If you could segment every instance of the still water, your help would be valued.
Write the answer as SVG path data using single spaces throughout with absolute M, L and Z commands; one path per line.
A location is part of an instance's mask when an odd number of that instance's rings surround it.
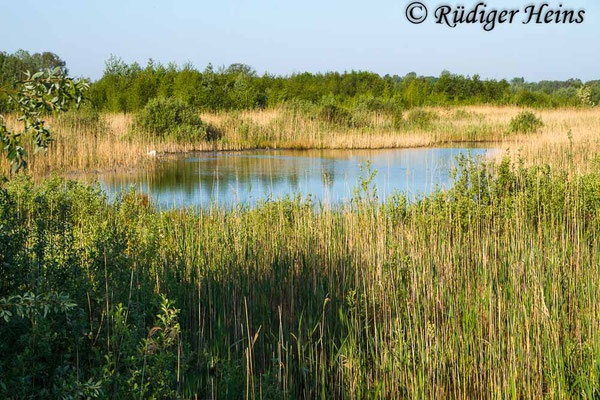
M 132 187 L 141 192 L 147 193 L 158 206 L 164 208 L 195 206 L 206 206 L 212 203 L 227 207 L 235 204 L 254 205 L 259 201 L 270 200 L 301 194 L 305 197 L 310 194 L 313 201 L 334 204 L 349 200 L 362 177 L 366 177 L 365 164 L 370 161 L 371 169 L 378 171 L 371 182 L 376 186 L 379 198 L 384 199 L 395 192 L 404 193 L 411 199 L 430 193 L 438 187 L 445 190 L 452 185 L 451 171 L 458 155 L 483 156 L 492 150 L 481 148 L 421 148 L 417 149 L 348 150 L 283 150 L 187 154 L 183 156 L 162 158 L 144 170 L 127 173 L 118 172 L 97 176 L 98 183 L 111 197 Z

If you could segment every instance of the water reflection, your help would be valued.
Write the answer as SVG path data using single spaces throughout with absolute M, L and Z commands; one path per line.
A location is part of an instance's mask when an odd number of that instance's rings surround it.
M 459 154 L 484 155 L 488 149 L 442 148 L 421 149 L 347 150 L 311 150 L 303 151 L 285 150 L 197 154 L 159 160 L 152 166 L 142 171 L 105 174 L 98 177 L 100 185 L 111 197 L 135 184 L 137 190 L 149 194 L 160 207 L 201 206 L 214 202 L 227 206 L 237 203 L 253 205 L 259 200 L 280 198 L 288 194 L 310 194 L 315 200 L 334 203 L 348 200 L 359 181 L 361 166 L 368 161 L 378 172 L 373 182 L 377 187 L 380 198 L 384 198 L 396 191 L 404 192 L 411 198 L 432 192 L 436 187 L 447 188 L 452 184 L 449 173 Z

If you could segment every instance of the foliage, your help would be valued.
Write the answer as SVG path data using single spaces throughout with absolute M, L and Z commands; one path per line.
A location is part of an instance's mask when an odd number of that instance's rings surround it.
M 539 93 L 530 91 L 523 89 L 519 89 L 514 96 L 514 104 L 518 106 L 525 107 L 548 107 L 552 106 L 552 98 L 548 95 L 544 93 Z
M 354 98 L 354 109 L 359 111 L 370 112 L 380 112 L 391 113 L 399 109 L 393 99 L 386 99 L 379 97 L 375 97 L 372 95 L 361 95 Z
M 295 199 L 265 203 L 255 208 L 157 211 L 132 192 L 111 203 L 98 189 L 56 177 L 37 183 L 23 177 L 12 178 L 0 190 L 1 299 L 0 340 L 0 398 L 82 396 L 106 398 L 253 398 L 287 398 L 443 397 L 465 391 L 476 397 L 575 397 L 583 393 L 592 399 L 600 390 L 594 356 L 599 350 L 600 321 L 594 307 L 600 291 L 597 253 L 600 205 L 600 176 L 596 173 L 580 176 L 547 167 L 525 168 L 506 160 L 497 168 L 466 158 L 460 160 L 454 188 L 409 202 L 401 195 L 380 204 L 372 179 L 375 172 L 367 166 L 353 202 L 332 211 Z M 471 376 L 470 384 L 457 376 Z
M 99 383 L 92 380 L 80 381 L 71 365 L 63 363 L 60 356 L 70 356 L 66 344 L 80 327 L 72 318 L 77 319 L 76 305 L 67 295 L 50 292 L 35 295 L 31 292 L 0 298 L 0 333 L 3 338 L 0 348 L 5 354 L 12 351 L 14 357 L 10 360 L 0 361 L 0 393 L 5 398 L 37 398 L 90 399 L 99 397 L 102 393 Z
M 207 136 L 207 126 L 200 118 L 193 108 L 182 101 L 174 98 L 164 98 L 161 97 L 150 100 L 146 106 L 136 115 L 135 122 L 136 128 L 162 139 L 168 138 L 176 140 L 197 141 L 204 140 Z
M 331 102 L 326 102 L 320 106 L 318 113 L 318 118 L 323 121 L 330 124 L 335 125 L 345 126 L 347 127 L 352 126 L 353 122 L 352 114 L 346 109 Z
M 533 113 L 529 111 L 522 111 L 516 116 L 511 119 L 510 124 L 510 132 L 513 133 L 524 133 L 522 134 L 534 133 L 538 131 L 544 125 L 542 120 Z
M 189 64 L 178 66 L 174 64 L 163 66 L 150 60 L 145 68 L 137 64 L 127 64 L 121 59 L 113 56 L 107 62 L 103 77 L 93 84 L 91 98 L 100 109 L 116 112 L 138 111 L 151 99 L 157 97 L 175 97 L 198 109 L 207 110 L 234 110 L 260 108 L 296 101 L 320 105 L 324 97 L 333 97 L 337 106 L 361 111 L 393 113 L 395 109 L 428 106 L 465 104 L 513 104 L 530 107 L 572 106 L 581 104 L 577 92 L 584 84 L 577 80 L 551 82 L 527 83 L 521 79 L 515 79 L 510 83 L 505 80 L 483 80 L 477 75 L 467 77 L 445 71 L 438 77 L 422 76 L 412 73 L 402 77 L 397 75 L 380 75 L 362 71 L 293 74 L 289 76 L 259 75 L 249 66 L 242 64 L 234 64 L 228 67 L 213 68 L 210 64 L 202 71 Z M 594 95 L 600 92 L 600 84 L 596 82 L 587 82 Z
M 0 316 L 5 322 L 9 322 L 14 313 L 18 317 L 25 318 L 29 320 L 32 326 L 36 325 L 38 318 L 47 316 L 49 312 L 67 312 L 73 309 L 75 304 L 71 302 L 67 296 L 53 293 L 37 295 L 37 296 L 30 292 L 28 292 L 23 295 L 17 295 L 0 299 Z
M 12 54 L 0 51 L 0 113 L 12 111 L 12 109 L 8 101 L 8 95 L 1 90 L 3 88 L 10 89 L 14 82 L 21 81 L 24 77 L 24 71 L 29 71 L 33 74 L 40 71 L 59 68 L 64 75 L 68 74 L 65 61 L 55 54 L 51 52 L 44 52 L 31 54 L 24 50 L 19 50 Z
M 422 76 L 412 72 L 404 76 L 392 75 L 380 75 L 362 71 L 293 74 L 289 76 L 277 76 L 266 73 L 260 77 L 249 65 L 233 64 L 228 67 L 215 68 L 210 64 L 203 70 L 199 70 L 189 63 L 179 66 L 172 63 L 165 66 L 150 59 L 145 67 L 136 63 L 128 64 L 118 57 L 112 56 L 106 61 L 104 75 L 91 86 L 90 96 L 98 109 L 116 112 L 133 112 L 141 110 L 149 100 L 158 97 L 175 97 L 197 109 L 221 110 L 261 108 L 298 100 L 318 105 L 324 96 L 334 96 L 338 105 L 364 111 L 393 113 L 397 107 L 404 108 L 457 104 L 513 104 L 526 107 L 546 107 L 588 105 L 590 97 L 581 97 L 582 90 L 590 94 L 592 103 L 598 105 L 600 96 L 600 81 L 592 81 L 585 83 L 579 80 L 527 82 L 521 78 L 510 80 L 483 80 L 478 74 L 470 77 L 443 71 L 438 77 Z M 0 52 L 0 87 L 8 87 L 15 81 L 22 79 L 22 71 L 28 70 L 33 73 L 47 69 L 59 68 L 67 75 L 66 63 L 55 54 L 50 52 L 30 54 L 22 49 L 12 54 Z M 0 112 L 8 110 L 7 97 L 0 94 Z
M 577 91 L 577 97 L 578 97 L 581 104 L 585 106 L 593 106 L 597 105 L 593 98 L 593 94 L 592 87 L 588 85 L 582 85 Z
M 26 78 L 15 83 L 14 89 L 8 92 L 10 101 L 18 116 L 18 120 L 23 122 L 24 132 L 16 132 L 8 131 L 3 118 L 0 114 L 0 139 L 4 150 L 12 165 L 12 171 L 15 172 L 27 166 L 26 159 L 27 154 L 21 142 L 22 134 L 32 135 L 33 139 L 35 152 L 46 151 L 51 139 L 51 133 L 45 126 L 44 116 L 52 113 L 56 114 L 67 111 L 72 103 L 79 105 L 83 99 L 84 92 L 88 89 L 88 83 L 83 80 L 74 80 L 65 76 L 63 71 L 58 67 L 53 70 L 40 71 L 32 75 L 28 72 L 25 73 Z
M 431 124 L 434 120 L 438 118 L 438 116 L 435 112 L 419 109 L 414 109 L 409 112 L 407 116 L 406 120 L 409 125 L 423 129 L 427 129 Z
M 176 398 L 178 389 L 182 350 L 180 325 L 177 321 L 179 310 L 174 307 L 173 303 L 162 295 L 159 314 L 157 316 L 157 325 L 151 328 L 140 349 L 144 360 L 144 367 L 141 378 L 140 394 L 147 397 L 149 395 L 156 398 Z
M 394 128 L 397 129 L 401 129 L 404 125 L 404 116 L 401 110 L 397 109 L 392 115 L 392 123 Z

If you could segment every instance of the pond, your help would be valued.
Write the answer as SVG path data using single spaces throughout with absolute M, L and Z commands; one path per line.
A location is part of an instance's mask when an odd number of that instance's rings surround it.
M 430 193 L 438 187 L 445 190 L 452 185 L 451 170 L 456 164 L 456 157 L 460 155 L 483 156 L 493 149 L 481 148 L 419 148 L 415 149 L 348 150 L 283 150 L 200 153 L 161 158 L 144 170 L 126 173 L 118 172 L 103 174 L 96 177 L 98 183 L 111 197 L 134 186 L 136 190 L 147 194 L 160 208 L 218 205 L 227 207 L 237 204 L 252 206 L 260 201 L 277 199 L 300 194 L 304 197 L 310 195 L 313 201 L 334 204 L 350 200 L 362 177 L 367 178 L 366 162 L 370 162 L 370 169 L 377 172 L 371 182 L 376 186 L 379 198 L 383 200 L 395 192 L 404 193 L 410 199 Z

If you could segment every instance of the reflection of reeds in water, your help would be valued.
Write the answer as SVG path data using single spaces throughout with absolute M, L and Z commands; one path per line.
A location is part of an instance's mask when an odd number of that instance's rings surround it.
M 55 170 L 63 171 L 102 170 L 131 167 L 147 163 L 153 159 L 147 156 L 149 149 L 161 153 L 215 150 L 235 150 L 259 148 L 326 149 L 365 149 L 419 147 L 461 142 L 492 141 L 499 142 L 494 147 L 510 148 L 514 155 L 517 149 L 522 149 L 521 156 L 528 163 L 542 160 L 554 163 L 575 162 L 583 168 L 599 149 L 600 108 L 535 110 L 545 124 L 538 134 L 522 135 L 507 134 L 510 121 L 521 109 L 514 107 L 475 106 L 458 108 L 450 107 L 428 109 L 438 116 L 426 126 L 406 125 L 396 128 L 390 116 L 376 113 L 370 114 L 360 127 L 340 127 L 325 123 L 309 115 L 295 114 L 284 108 L 241 112 L 203 113 L 201 118 L 214 126 L 221 135 L 219 139 L 194 143 L 174 143 L 145 138 L 135 138 L 130 135 L 132 116 L 121 114 L 103 114 L 98 124 L 85 121 L 67 124 L 53 117 L 49 122 L 56 139 L 46 155 L 33 155 L 31 150 L 29 159 L 31 173 L 40 174 Z M 6 158 L 0 158 L 0 168 L 5 172 L 9 170 Z M 19 127 L 14 116 L 8 116 L 8 124 L 12 127 Z M 571 147 L 578 149 L 567 159 Z
M 299 161 L 290 159 L 291 155 L 287 151 L 285 159 L 257 154 L 246 155 L 238 153 L 226 155 L 208 155 L 182 159 L 166 160 L 154 163 L 147 168 L 126 173 L 108 173 L 90 177 L 101 179 L 108 188 L 119 191 L 136 182 L 139 189 L 146 190 L 158 195 L 162 194 L 175 197 L 180 193 L 189 198 L 193 196 L 204 196 L 203 200 L 208 202 L 212 199 L 236 203 L 244 199 L 239 197 L 242 192 L 258 190 L 266 197 L 275 189 L 284 185 L 290 188 L 297 188 L 302 177 L 312 166 L 308 163 L 318 163 L 321 168 L 319 158 L 311 159 L 305 156 Z M 329 170 L 325 164 L 322 168 L 329 173 L 330 178 L 334 177 L 334 170 Z
M 125 191 L 131 185 L 136 185 L 139 191 L 150 193 L 163 206 L 199 205 L 206 206 L 213 200 L 226 205 L 253 203 L 260 199 L 275 199 L 299 194 L 312 197 L 316 202 L 329 201 L 339 202 L 349 198 L 366 172 L 364 168 L 368 161 L 375 172 L 374 181 L 378 185 L 380 199 L 384 199 L 396 191 L 404 192 L 411 198 L 430 192 L 438 185 L 442 188 L 448 188 L 450 183 L 449 174 L 458 154 L 470 154 L 475 156 L 487 153 L 486 149 L 471 149 L 442 148 L 438 149 L 330 150 L 283 150 L 215 153 L 173 157 L 152 164 L 147 168 L 126 172 L 116 172 L 88 175 L 91 179 L 99 179 L 110 194 Z

